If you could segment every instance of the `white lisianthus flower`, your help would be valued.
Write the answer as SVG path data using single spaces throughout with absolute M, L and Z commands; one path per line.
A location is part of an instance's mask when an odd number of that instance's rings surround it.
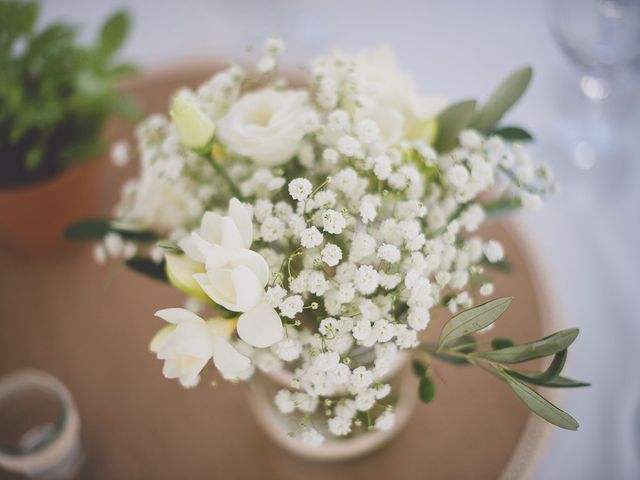
M 215 126 L 212 120 L 201 109 L 195 96 L 191 91 L 184 89 L 178 93 L 174 99 L 170 113 L 173 122 L 178 132 L 182 144 L 187 147 L 193 149 L 198 149 L 206 147 L 213 138 L 215 131 Z
M 171 324 L 158 332 L 151 341 L 150 348 L 156 354 L 158 359 L 164 360 L 163 375 L 167 378 L 177 378 L 184 387 L 195 386 L 198 382 L 200 373 L 209 360 L 213 359 L 215 365 L 225 378 L 236 378 L 251 366 L 248 358 L 240 353 L 229 343 L 228 339 L 234 328 L 234 320 L 219 319 L 205 320 L 188 310 L 181 308 L 168 308 L 156 312 L 156 316 L 165 320 Z
M 290 160 L 298 150 L 305 132 L 305 121 L 314 112 L 309 108 L 308 93 L 301 91 L 280 91 L 266 89 L 244 95 L 229 111 L 219 122 L 219 139 L 231 150 L 252 160 L 259 165 L 270 167 L 278 165 Z

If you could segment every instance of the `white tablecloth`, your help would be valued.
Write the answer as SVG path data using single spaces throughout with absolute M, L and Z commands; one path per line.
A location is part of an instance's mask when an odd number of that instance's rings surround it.
M 179 1 L 133 0 L 128 1 L 44 0 L 45 18 L 62 18 L 85 24 L 87 39 L 93 35 L 100 20 L 116 7 L 127 6 L 135 15 L 136 27 L 124 53 L 147 67 L 230 55 L 245 56 L 246 45 L 260 46 L 263 38 L 272 32 L 284 35 L 287 42 L 287 58 L 294 64 L 335 45 L 350 50 L 388 44 L 397 50 L 401 65 L 414 72 L 420 84 L 428 91 L 445 93 L 453 99 L 486 96 L 503 76 L 522 64 L 534 65 L 535 79 L 526 97 L 510 114 L 509 120 L 527 126 L 538 139 L 537 153 L 559 167 L 568 165 L 558 145 L 578 112 L 577 73 L 560 54 L 547 29 L 542 1 L 387 1 L 289 0 Z M 571 324 L 581 327 L 581 334 L 572 351 L 568 375 L 593 382 L 592 388 L 567 391 L 560 403 L 582 422 L 578 433 L 554 429 L 535 476 L 541 479 L 640 479 L 640 361 L 637 354 L 640 341 L 640 319 L 634 308 L 640 297 L 640 174 L 638 154 L 627 156 L 629 168 L 624 175 L 626 182 L 605 200 L 585 204 L 570 187 L 550 201 L 542 212 L 525 215 L 523 221 L 535 244 L 540 248 Z M 640 131 L 639 115 L 630 114 L 623 121 L 627 146 Z M 637 99 L 626 97 L 621 100 L 638 112 Z M 610 171 L 622 169 L 620 160 L 610 160 Z M 632 77 L 627 84 L 640 91 L 640 80 Z M 571 171 L 566 185 L 575 184 Z

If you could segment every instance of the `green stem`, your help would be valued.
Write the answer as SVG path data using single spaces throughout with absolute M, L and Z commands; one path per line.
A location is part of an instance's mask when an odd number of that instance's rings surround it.
M 232 194 L 240 201 L 244 201 L 243 195 L 238 187 L 228 174 L 224 168 L 217 162 L 209 156 L 207 154 L 206 159 L 214 169 L 219 176 L 223 179 L 229 188 Z

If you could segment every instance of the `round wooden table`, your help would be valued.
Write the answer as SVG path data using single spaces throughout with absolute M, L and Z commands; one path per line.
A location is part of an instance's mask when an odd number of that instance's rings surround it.
M 477 369 L 437 364 L 437 396 L 430 405 L 419 405 L 408 427 L 387 448 L 359 460 L 337 464 L 318 464 L 295 459 L 271 443 L 254 421 L 247 404 L 247 387 L 223 383 L 215 389 L 205 384 L 189 391 L 162 377 L 161 364 L 147 349 L 150 338 L 163 323 L 152 316 L 156 309 L 182 305 L 183 297 L 175 290 L 113 264 L 100 268 L 93 262 L 89 245 L 75 245 L 64 251 L 46 256 L 28 256 L 8 245 L 0 246 L 0 375 L 21 367 L 40 368 L 58 376 L 71 390 L 79 407 L 87 459 L 81 477 L 88 479 L 301 479 L 470 479 L 521 478 L 527 475 L 542 444 L 546 425 L 530 413 L 505 384 Z M 534 259 L 511 224 L 495 222 L 480 233 L 501 240 L 514 267 L 512 274 L 496 274 L 496 295 L 514 295 L 514 304 L 498 323 L 493 333 L 526 342 L 550 332 L 555 310 L 543 290 Z M 171 92 L 179 85 L 193 85 L 207 76 L 207 71 L 185 69 L 147 75 L 124 87 L 139 97 L 146 113 L 166 111 Z M 102 214 L 108 214 L 123 180 L 136 172 L 136 165 L 116 170 L 103 161 Z M 110 137 L 130 136 L 131 127 L 119 124 L 110 128 Z M 1 471 L 0 478 L 15 478 Z

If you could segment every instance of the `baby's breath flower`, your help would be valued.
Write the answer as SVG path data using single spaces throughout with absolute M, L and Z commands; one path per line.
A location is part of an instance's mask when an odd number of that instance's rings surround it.
M 314 226 L 304 230 L 300 235 L 302 247 L 303 246 L 306 248 L 313 248 L 319 246 L 323 241 L 323 236 L 321 232 Z
M 304 302 L 302 296 L 298 295 L 294 295 L 289 297 L 288 297 L 280 303 L 279 307 L 280 311 L 284 316 L 289 318 L 293 318 L 299 313 L 303 311 Z
M 335 266 L 339 263 L 342 258 L 342 250 L 337 245 L 329 243 L 322 249 L 321 254 L 322 261 L 331 267 Z
M 329 233 L 334 234 L 340 234 L 346 226 L 346 221 L 344 217 L 340 213 L 336 211 L 331 209 L 326 209 L 322 214 L 322 225 L 324 230 Z
M 501 244 L 495 240 L 491 240 L 484 244 L 483 250 L 486 257 L 489 262 L 494 263 L 501 261 L 504 257 L 504 250 Z

